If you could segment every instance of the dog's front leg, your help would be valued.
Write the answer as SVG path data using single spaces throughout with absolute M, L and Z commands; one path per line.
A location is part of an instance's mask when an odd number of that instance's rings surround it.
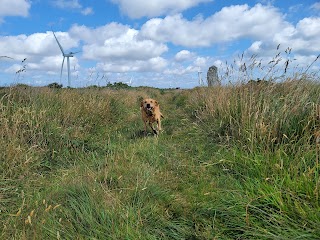
M 149 125 L 152 130 L 154 133 L 154 134 L 158 135 L 158 133 L 154 127 L 153 126 L 151 122 L 149 122 Z
M 161 123 L 160 119 L 157 119 L 157 125 L 159 134 L 162 129 L 161 128 Z
M 144 136 L 148 135 L 147 134 L 147 121 L 144 121 Z

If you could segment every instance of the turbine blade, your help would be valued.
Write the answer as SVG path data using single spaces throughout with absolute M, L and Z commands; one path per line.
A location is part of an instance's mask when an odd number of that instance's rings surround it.
M 63 59 L 61 67 L 60 80 L 60 84 L 61 82 L 62 74 L 63 68 L 65 57 L 63 57 Z
M 0 56 L 0 58 L 4 58 L 13 59 L 12 57 L 6 56 Z
M 54 36 L 56 40 L 63 55 L 65 54 L 63 49 L 56 36 L 54 32 L 55 31 L 52 31 Z
M 76 54 L 81 52 L 82 51 L 79 51 L 75 52 L 71 52 L 71 54 Z

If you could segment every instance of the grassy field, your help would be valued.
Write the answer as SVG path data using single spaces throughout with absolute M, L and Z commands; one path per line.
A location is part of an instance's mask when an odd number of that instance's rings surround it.
M 0 239 L 320 239 L 319 163 L 320 117 L 320 85 L 312 82 L 302 81 L 291 81 L 279 84 L 261 82 L 243 85 L 183 90 L 163 90 L 148 88 L 137 88 L 121 90 L 99 89 L 58 89 L 18 87 L 0 89 Z M 159 100 L 164 116 L 162 134 L 157 138 L 150 131 L 147 137 L 143 137 L 143 124 L 140 116 L 139 103 L 145 96 Z

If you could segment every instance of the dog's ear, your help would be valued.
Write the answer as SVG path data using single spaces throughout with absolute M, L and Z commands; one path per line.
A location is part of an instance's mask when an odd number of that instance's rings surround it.
M 155 101 L 155 105 L 158 106 L 159 106 L 159 105 L 158 101 Z
M 140 107 L 143 107 L 143 99 L 140 104 Z

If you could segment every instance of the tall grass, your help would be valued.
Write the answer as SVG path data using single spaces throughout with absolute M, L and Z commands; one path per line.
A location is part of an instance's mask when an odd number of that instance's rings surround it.
M 225 216 L 225 212 L 215 213 L 215 217 L 226 224 L 233 224 L 226 230 L 231 232 L 230 237 L 235 237 L 235 231 L 231 229 L 237 226 L 241 229 L 236 236 L 248 238 L 266 238 L 270 239 L 296 237 L 307 239 L 318 237 L 320 232 L 316 226 L 320 220 L 319 206 L 319 147 L 318 143 L 319 123 L 319 98 L 320 88 L 318 83 L 307 81 L 288 81 L 281 83 L 274 83 L 264 82 L 256 83 L 252 82 L 244 85 L 231 87 L 219 87 L 211 89 L 196 89 L 192 92 L 191 103 L 194 109 L 197 129 L 210 141 L 220 145 L 223 149 L 223 160 L 212 159 L 206 162 L 208 166 L 213 165 L 218 166 L 240 184 L 242 196 L 223 204 L 227 206 L 238 203 L 242 206 L 242 210 L 232 211 L 231 216 Z M 238 211 L 242 212 L 244 221 L 239 225 L 240 221 L 233 223 Z M 226 212 L 225 206 L 220 207 Z
M 203 124 L 203 130 L 208 133 L 221 142 L 239 142 L 250 151 L 254 151 L 258 150 L 267 152 L 276 150 L 280 147 L 286 147 L 286 150 L 290 150 L 295 151 L 302 146 L 315 146 L 314 136 L 319 126 L 319 86 L 315 83 L 310 82 L 296 81 L 297 82 L 271 83 L 251 83 L 237 87 L 219 87 L 211 89 L 196 89 L 193 94 L 192 100 L 195 111 L 195 116 L 198 120 L 199 124 Z

